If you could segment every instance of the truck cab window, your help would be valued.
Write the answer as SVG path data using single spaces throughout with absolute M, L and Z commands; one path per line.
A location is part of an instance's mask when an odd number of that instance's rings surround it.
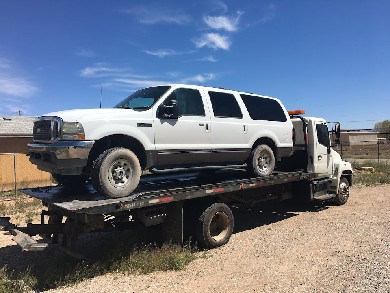
M 330 146 L 330 143 L 328 129 L 326 124 L 317 124 L 316 127 L 318 142 L 326 147 Z
M 198 90 L 185 88 L 178 88 L 169 95 L 164 103 L 168 103 L 172 100 L 176 100 L 179 107 L 181 111 L 182 116 L 205 116 L 205 112 L 203 103 L 202 98 Z
M 209 94 L 214 114 L 215 117 L 232 118 L 238 118 L 242 119 L 243 115 L 239 106 L 236 99 L 233 94 L 226 93 L 220 92 L 216 92 L 208 91 Z

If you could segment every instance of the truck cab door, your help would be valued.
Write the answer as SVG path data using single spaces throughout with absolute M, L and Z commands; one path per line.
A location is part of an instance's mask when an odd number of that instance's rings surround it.
M 315 125 L 316 141 L 314 145 L 313 159 L 314 171 L 315 173 L 331 175 L 332 173 L 332 157 L 330 154 L 330 142 L 328 128 L 326 123 L 316 123 Z

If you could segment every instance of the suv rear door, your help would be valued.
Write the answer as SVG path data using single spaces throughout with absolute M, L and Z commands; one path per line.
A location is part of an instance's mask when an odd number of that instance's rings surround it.
M 250 150 L 248 147 L 248 126 L 245 122 L 243 112 L 234 94 L 226 92 L 209 90 L 208 92 L 213 112 L 211 130 L 211 142 L 213 151 L 211 157 L 212 162 L 218 163 L 243 163 L 249 155 Z

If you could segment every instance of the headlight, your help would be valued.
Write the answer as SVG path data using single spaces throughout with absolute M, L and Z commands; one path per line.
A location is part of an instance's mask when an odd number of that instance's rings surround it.
M 84 130 L 80 122 L 63 122 L 61 129 L 61 139 L 64 140 L 85 140 L 85 135 Z

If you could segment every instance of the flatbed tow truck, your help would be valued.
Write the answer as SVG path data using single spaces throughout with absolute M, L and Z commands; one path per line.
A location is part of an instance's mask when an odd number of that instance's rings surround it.
M 248 178 L 245 171 L 237 169 L 218 170 L 203 172 L 152 174 L 142 176 L 140 184 L 130 196 L 118 198 L 106 198 L 98 194 L 89 184 L 78 186 L 73 190 L 58 186 L 21 190 L 26 194 L 41 201 L 48 208 L 41 212 L 41 223 L 37 224 L 28 223 L 26 227 L 18 227 L 12 224 L 9 217 L 0 218 L 0 229 L 10 232 L 24 251 L 44 250 L 49 244 L 58 244 L 69 252 L 79 236 L 84 233 L 127 229 L 142 226 L 147 227 L 154 226 L 158 228 L 164 240 L 181 244 L 191 237 L 203 248 L 212 248 L 227 244 L 234 229 L 234 218 L 230 206 L 253 205 L 263 201 L 273 200 L 298 199 L 305 201 L 332 200 L 339 205 L 345 204 L 349 196 L 349 188 L 352 184 L 352 168 L 350 163 L 343 161 L 337 153 L 330 146 L 330 136 L 334 136 L 336 143 L 340 135 L 340 125 L 335 123 L 335 128 L 329 131 L 325 119 L 299 116 L 302 112 L 290 112 L 294 127 L 294 154 L 287 160 L 280 162 L 276 172 L 264 177 Z M 42 240 L 33 239 L 33 235 L 43 235 Z

